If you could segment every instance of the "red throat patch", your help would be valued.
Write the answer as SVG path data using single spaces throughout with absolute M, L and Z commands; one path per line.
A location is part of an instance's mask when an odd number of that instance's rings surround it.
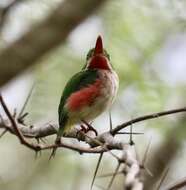
M 86 106 L 90 106 L 94 101 L 100 94 L 100 89 L 101 81 L 99 80 L 95 80 L 97 81 L 93 84 L 76 92 L 72 93 L 72 95 L 68 98 L 67 105 L 70 111 L 78 111 L 82 109 L 82 108 Z
M 99 69 L 110 70 L 109 63 L 105 56 L 101 55 L 96 55 L 98 56 L 94 56 L 91 60 L 88 67 L 90 69 Z

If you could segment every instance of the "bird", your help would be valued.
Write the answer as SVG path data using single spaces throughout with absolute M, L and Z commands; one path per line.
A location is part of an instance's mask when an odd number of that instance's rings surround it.
M 58 120 L 59 124 L 59 128 L 57 133 L 57 137 L 55 141 L 57 145 L 61 143 L 61 137 L 66 134 L 77 124 L 79 124 L 83 127 L 87 126 L 89 130 L 93 130 L 97 135 L 97 132 L 90 124 L 92 121 L 106 110 L 110 108 L 116 96 L 118 90 L 119 82 L 118 76 L 113 67 L 111 63 L 109 54 L 107 52 L 103 47 L 102 37 L 99 35 L 96 41 L 95 47 L 89 50 L 86 58 L 86 62 L 81 71 L 72 76 L 70 80 L 67 83 L 63 91 L 58 109 L 58 114 L 59 118 Z M 51 157 L 55 155 L 56 148 L 54 148 Z

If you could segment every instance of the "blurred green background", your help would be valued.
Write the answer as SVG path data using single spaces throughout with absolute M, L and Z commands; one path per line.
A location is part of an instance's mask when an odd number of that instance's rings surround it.
M 102 34 L 104 41 L 104 45 L 110 55 L 112 63 L 120 79 L 120 86 L 118 95 L 112 109 L 112 116 L 114 126 L 132 118 L 149 113 L 182 107 L 186 104 L 186 52 L 186 1 L 176 0 L 117 0 L 115 1 L 108 1 L 105 6 L 89 18 L 71 33 L 65 44 L 47 55 L 40 60 L 41 64 L 34 68 L 33 72 L 28 72 L 4 88 L 5 99 L 11 107 L 20 109 L 32 83 L 35 83 L 35 87 L 27 108 L 29 115 L 27 119 L 27 123 L 35 123 L 44 124 L 48 122 L 57 121 L 57 109 L 62 91 L 65 84 L 72 75 L 81 69 L 85 62 L 86 54 L 90 48 L 94 46 L 97 35 Z M 55 190 L 59 189 L 74 190 L 85 190 L 89 188 L 98 156 L 94 155 L 80 155 L 69 150 L 58 150 L 56 157 L 48 163 L 49 151 L 44 151 L 40 157 L 35 160 L 34 153 L 19 144 L 18 140 L 9 134 L 0 139 L 0 189 L 5 190 L 21 190 L 25 189 L 30 190 Z M 56 7 L 60 0 L 43 0 L 39 1 L 33 0 L 23 2 L 13 9 L 3 30 L 0 37 L 0 48 L 3 48 L 21 36 L 21 34 L 30 29 L 32 25 L 45 18 L 46 15 Z M 152 138 L 151 153 L 166 137 L 167 131 L 178 125 L 182 125 L 180 115 L 173 115 L 171 116 L 140 123 L 133 126 L 134 130 L 140 132 L 144 132 L 144 135 L 133 137 L 139 154 L 142 157 L 150 138 Z M 181 132 L 184 137 L 180 148 L 174 160 L 171 164 L 170 170 L 165 182 L 165 185 L 178 179 L 184 176 L 186 168 L 186 145 L 184 139 L 186 135 L 186 129 L 183 127 Z M 104 157 L 99 173 L 106 173 L 111 172 L 117 163 L 110 155 Z M 101 132 L 107 130 L 109 126 L 108 113 L 104 113 L 94 122 L 94 126 Z M 122 189 L 123 179 L 120 175 L 116 180 L 112 189 Z M 96 179 L 96 183 L 105 186 L 108 182 L 108 178 Z M 129 136 L 122 136 L 123 141 L 128 142 Z M 8 2 L 4 0 L 0 5 L 3 6 Z M 175 133 L 175 138 L 180 138 L 179 134 Z M 53 138 L 49 138 L 49 142 L 52 142 Z M 71 143 L 77 143 L 75 140 Z

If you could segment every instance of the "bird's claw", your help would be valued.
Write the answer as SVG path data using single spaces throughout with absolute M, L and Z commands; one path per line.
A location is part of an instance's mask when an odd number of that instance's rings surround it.
M 95 133 L 96 136 L 98 135 L 98 132 L 96 131 L 96 129 L 93 128 L 90 124 L 87 124 L 87 123 L 85 125 L 82 124 L 82 125 L 80 125 L 81 129 L 77 132 L 77 136 L 80 132 L 87 133 L 87 132 L 92 131 Z M 85 126 L 86 125 L 86 127 Z M 87 128 L 86 127 L 87 127 Z
M 93 131 L 97 137 L 98 133 L 96 130 L 97 129 L 95 129 L 91 126 L 92 125 L 87 122 L 88 121 L 82 120 L 83 123 L 87 126 L 88 130 L 87 133 L 89 131 Z
M 89 131 L 93 131 L 97 137 L 98 133 L 96 129 L 95 129 L 90 125 L 89 124 L 87 131 L 88 132 Z

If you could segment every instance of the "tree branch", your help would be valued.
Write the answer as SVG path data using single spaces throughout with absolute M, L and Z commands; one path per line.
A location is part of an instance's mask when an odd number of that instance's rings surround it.
M 102 133 L 95 137 L 88 136 L 90 134 L 85 134 L 81 132 L 77 133 L 79 131 L 76 129 L 74 129 L 67 134 L 69 135 L 64 136 L 62 142 L 58 145 L 54 144 L 48 145 L 44 145 L 39 143 L 37 144 L 32 144 L 25 140 L 25 137 L 39 139 L 37 138 L 45 137 L 50 135 L 55 134 L 58 129 L 58 124 L 52 124 L 54 125 L 49 124 L 41 126 L 27 126 L 23 123 L 19 123 L 18 119 L 12 116 L 1 95 L 0 97 L 0 101 L 3 108 L 9 120 L 1 119 L 0 124 L 0 128 L 5 129 L 17 136 L 22 144 L 31 149 L 37 152 L 41 150 L 46 150 L 55 148 L 60 147 L 69 149 L 80 153 L 80 154 L 84 153 L 88 153 L 101 154 L 105 152 L 109 152 L 114 158 L 118 160 L 118 162 L 123 168 L 122 170 L 125 177 L 124 189 L 129 190 L 143 190 L 143 184 L 141 181 L 141 174 L 140 169 L 142 168 L 141 165 L 136 157 L 135 153 L 129 143 L 124 143 L 115 139 L 114 137 L 118 131 L 134 123 L 171 114 L 182 112 L 186 112 L 186 108 L 183 108 L 165 111 L 139 117 L 126 122 L 118 126 L 113 129 L 106 132 Z M 65 142 L 65 137 L 70 138 L 74 138 L 82 141 L 89 145 L 88 147 L 77 144 L 70 144 Z M 119 157 L 112 153 L 111 150 L 118 150 L 122 152 L 122 157 Z M 116 175 L 117 171 L 113 174 Z
M 119 125 L 110 131 L 111 133 L 111 134 L 115 135 L 116 133 L 122 129 L 123 129 L 135 123 L 136 123 L 147 120 L 153 119 L 164 116 L 173 114 L 182 112 L 186 112 L 186 107 L 181 108 L 177 109 L 176 109 L 160 112 L 155 113 L 151 114 L 138 117 L 134 119 L 128 121 L 120 125 Z
M 2 8 L 0 8 L 0 34 L 2 30 L 5 23 L 6 23 L 7 17 L 11 9 L 22 1 L 24 0 L 13 0 L 13 1 L 9 3 L 6 7 Z
M 18 124 L 19 129 L 25 137 L 32 138 L 39 138 L 49 136 L 55 134 L 58 129 L 58 124 L 49 124 L 38 126 L 37 125 L 33 126 L 34 125 L 30 126 L 23 125 L 19 123 Z M 147 120 L 156 118 L 172 114 L 186 112 L 186 108 L 184 107 L 182 108 L 176 109 L 160 112 L 155 113 L 138 117 L 134 119 L 128 121 L 122 124 L 117 126 L 112 130 L 111 129 L 111 134 L 116 135 L 118 131 L 122 130 L 122 129 L 127 127 L 131 125 L 132 124 Z M 4 124 L 1 120 L 0 124 L 0 128 L 8 128 L 10 132 L 14 133 L 14 131 L 12 127 L 7 120 L 4 120 Z M 67 136 L 72 138 L 76 136 L 77 130 L 74 130 L 68 134 L 69 135 Z
M 97 10 L 99 6 L 103 4 L 107 0 L 65 0 L 60 3 L 56 10 L 51 13 L 44 21 L 32 27 L 32 29 L 21 37 L 20 39 L 15 42 L 2 52 L 0 54 L 0 87 L 6 83 L 19 74 L 32 66 L 37 63 L 35 62 L 49 51 L 63 43 L 71 31 L 91 14 L 96 10 Z
M 183 179 L 179 181 L 174 184 L 170 185 L 167 189 L 166 187 L 166 190 L 176 190 L 182 188 L 186 186 L 186 178 Z
M 16 135 L 20 141 L 21 144 L 23 144 L 29 148 L 33 150 L 37 150 L 38 148 L 41 149 L 36 145 L 34 145 L 27 142 L 24 138 L 24 137 L 20 131 L 17 125 L 15 120 L 11 114 L 3 99 L 1 93 L 0 95 L 0 102 L 6 114 L 9 119 L 12 126 L 14 130 Z
M 150 169 L 153 174 L 153 178 L 149 176 L 145 176 L 144 185 L 144 190 L 154 189 L 157 185 L 157 183 L 160 179 L 163 173 L 170 164 L 174 159 L 176 156 L 178 152 L 181 147 L 182 143 L 185 139 L 184 130 L 185 132 L 185 125 L 186 121 L 184 116 L 183 118 L 180 119 L 177 124 L 173 123 L 174 127 L 170 128 L 166 133 L 166 137 L 160 146 L 153 152 L 151 154 L 147 164 L 149 165 Z

